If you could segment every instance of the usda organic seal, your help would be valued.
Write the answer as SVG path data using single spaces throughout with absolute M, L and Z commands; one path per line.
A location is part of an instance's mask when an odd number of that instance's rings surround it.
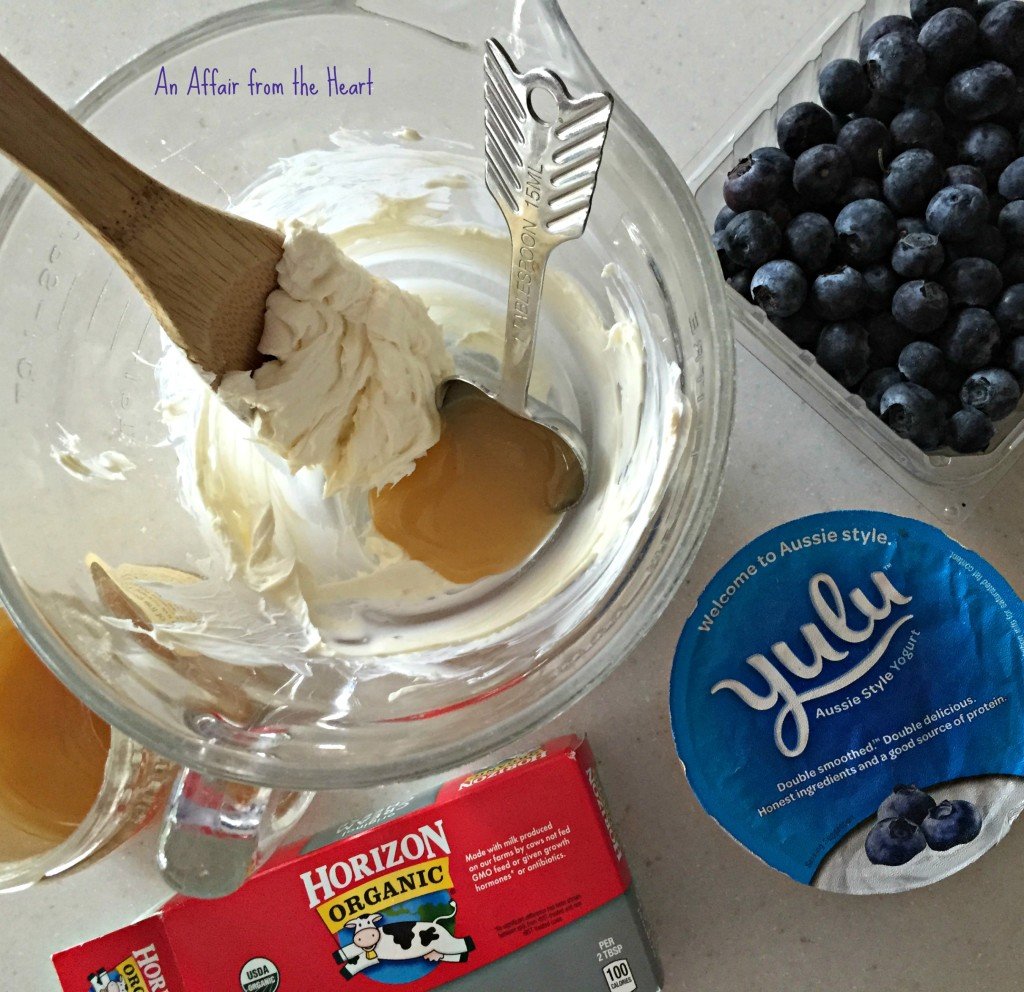
M 250 960 L 242 967 L 239 980 L 242 992 L 276 992 L 280 984 L 280 974 L 276 965 L 266 958 L 258 957 Z
M 758 857 L 799 881 L 842 893 L 894 892 L 935 882 L 970 864 L 1004 836 L 1024 802 L 1024 608 L 1011 586 L 983 559 L 924 523 L 881 513 L 848 511 L 808 517 L 776 528 L 745 547 L 712 580 L 682 632 L 672 673 L 671 714 L 678 753 L 701 804 L 725 829 Z

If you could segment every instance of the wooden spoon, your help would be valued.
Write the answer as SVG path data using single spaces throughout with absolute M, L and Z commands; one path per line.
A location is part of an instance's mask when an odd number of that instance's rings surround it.
M 107 249 L 140 290 L 167 334 L 197 364 L 218 376 L 228 371 L 256 369 L 263 360 L 257 349 L 263 330 L 266 300 L 277 284 L 276 267 L 283 253 L 283 238 L 278 232 L 210 207 L 175 192 L 131 165 L 91 134 L 5 60 L 0 57 L 0 149 L 56 199 Z

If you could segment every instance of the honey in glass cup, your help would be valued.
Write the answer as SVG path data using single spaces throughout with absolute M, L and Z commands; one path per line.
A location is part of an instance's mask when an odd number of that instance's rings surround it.
M 0 609 L 0 891 L 14 891 L 102 856 L 139 831 L 163 800 L 176 767 L 113 729 L 88 709 L 51 672 L 35 654 L 7 614 Z
M 0 858 L 9 859 L 34 855 L 66 840 L 79 827 L 100 793 L 110 746 L 110 729 L 57 680 L 33 652 L 6 613 L 0 611 Z

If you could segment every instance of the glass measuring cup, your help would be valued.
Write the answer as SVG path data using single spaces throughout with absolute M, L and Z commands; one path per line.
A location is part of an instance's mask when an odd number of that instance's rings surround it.
M 352 677 L 368 661 L 365 645 L 340 645 L 341 659 L 312 658 L 299 638 L 274 641 L 255 599 L 236 604 L 246 621 L 232 660 L 167 649 L 148 635 L 161 617 L 148 616 L 129 566 L 145 565 L 159 596 L 173 604 L 175 585 L 212 569 L 208 538 L 179 502 L 178 460 L 156 407 L 160 398 L 151 366 L 161 354 L 160 330 L 113 262 L 47 197 L 18 180 L 0 202 L 0 291 L 11 350 L 9 386 L 0 397 L 7 426 L 0 445 L 13 484 L 0 493 L 0 589 L 31 644 L 61 678 L 111 724 L 189 768 L 174 792 L 163 835 L 164 869 L 180 888 L 224 891 L 238 881 L 306 802 L 294 790 L 370 785 L 439 770 L 472 759 L 540 723 L 580 696 L 625 657 L 675 593 L 707 529 L 720 485 L 732 415 L 732 345 L 716 262 L 691 197 L 667 155 L 619 99 L 586 238 L 563 249 L 551 270 L 572 278 L 608 326 L 626 311 L 636 322 L 643 395 L 625 453 L 602 450 L 615 390 L 598 393 L 566 344 L 566 330 L 549 311 L 538 360 L 554 370 L 553 404 L 579 420 L 595 458 L 595 487 L 582 510 L 606 529 L 601 550 L 568 574 L 560 566 L 576 525 L 569 521 L 524 569 L 481 593 L 466 593 L 455 612 L 482 611 L 545 581 L 544 601 L 500 627 L 395 654 L 393 674 L 365 682 Z M 548 65 L 576 92 L 611 89 L 589 61 L 552 0 L 429 0 L 341 4 L 310 1 L 255 5 L 205 22 L 136 59 L 99 84 L 74 110 L 103 140 L 156 177 L 197 198 L 228 206 L 281 156 L 326 146 L 338 127 L 384 136 L 410 126 L 482 162 L 482 42 L 493 34 L 521 65 Z M 439 262 L 426 234 L 422 244 L 356 255 L 367 266 L 402 283 L 428 277 L 469 284 L 480 299 L 503 308 L 508 279 L 485 259 Z M 503 236 L 498 208 L 452 195 L 452 218 Z M 185 93 L 192 71 L 214 68 L 244 90 L 235 96 Z M 336 80 L 377 82 L 373 93 L 329 95 L 331 69 Z M 288 95 L 246 94 L 248 82 L 285 81 Z M 291 95 L 294 83 L 315 81 L 319 94 Z M 161 74 L 181 87 L 176 95 L 159 89 Z M 378 637 L 370 660 L 390 657 Z
M 116 730 L 105 727 L 47 670 L 25 645 L 7 615 L 0 610 L 0 892 L 13 892 L 43 879 L 58 876 L 98 858 L 135 834 L 161 805 L 176 770 L 172 764 L 146 750 Z
M 96 799 L 81 822 L 69 836 L 57 843 L 43 842 L 39 837 L 21 830 L 16 822 L 7 821 L 0 809 L 0 892 L 13 892 L 48 878 L 53 878 L 98 859 L 135 835 L 150 819 L 166 793 L 175 772 L 174 766 L 146 749 L 117 730 L 112 728 L 104 779 Z

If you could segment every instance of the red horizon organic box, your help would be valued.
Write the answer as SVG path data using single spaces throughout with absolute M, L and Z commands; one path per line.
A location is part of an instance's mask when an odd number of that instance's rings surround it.
M 460 992 L 510 992 L 514 989 L 568 992 L 658 992 L 658 974 L 627 865 L 608 819 L 589 745 L 581 738 L 564 737 L 477 773 L 447 782 L 435 794 L 413 798 L 283 849 L 235 894 L 213 901 L 176 897 L 153 917 L 53 956 L 64 992 L 328 992 L 332 989 L 379 992 L 397 984 L 405 992 L 426 992 L 458 979 Z

